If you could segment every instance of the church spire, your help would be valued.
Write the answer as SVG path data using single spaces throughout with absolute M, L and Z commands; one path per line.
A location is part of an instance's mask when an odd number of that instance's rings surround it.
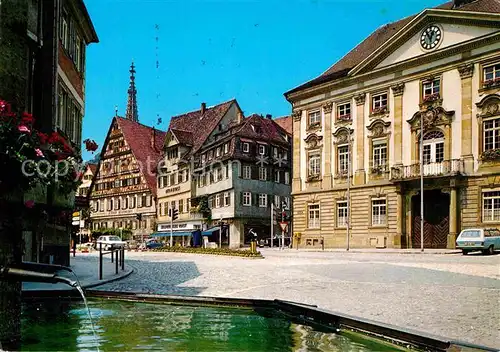
M 137 91 L 135 85 L 135 68 L 133 60 L 129 71 L 130 73 L 130 82 L 128 92 L 128 98 L 126 114 L 126 118 L 139 123 L 138 115 L 137 100 Z

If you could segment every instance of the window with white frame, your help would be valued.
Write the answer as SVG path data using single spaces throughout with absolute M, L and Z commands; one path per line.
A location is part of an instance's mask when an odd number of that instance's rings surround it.
M 381 198 L 379 199 L 372 199 L 372 225 L 376 226 L 379 225 L 385 225 L 387 220 L 387 203 L 385 198 Z
M 229 143 L 225 143 L 227 144 L 224 144 L 224 154 L 227 154 L 229 151 Z
M 429 98 L 431 97 L 435 97 L 439 96 L 440 92 L 440 79 L 433 79 L 435 80 L 424 81 L 422 84 L 422 97 L 424 100 Z
M 309 204 L 308 207 L 308 228 L 320 228 L 320 205 L 318 204 Z
M 342 120 L 350 120 L 351 118 L 351 104 L 349 103 L 342 103 L 337 106 L 337 119 Z
M 252 202 L 251 201 L 251 192 L 243 192 L 243 205 L 246 206 L 251 206 Z
M 179 210 L 179 214 L 184 212 L 184 201 L 183 199 L 179 199 L 178 204 Z
M 500 191 L 491 191 L 483 192 L 483 200 L 482 204 L 483 216 L 483 222 L 496 222 L 500 221 Z
M 229 192 L 225 192 L 224 195 L 224 206 L 230 206 L 230 194 Z
M 285 184 L 289 184 L 290 182 L 290 175 L 288 171 L 287 170 L 284 174 L 284 180 Z
M 274 170 L 274 181 L 277 183 L 281 182 L 280 181 L 280 179 L 279 174 L 280 174 L 279 170 Z
M 278 158 L 278 149 L 277 147 L 273 147 L 273 156 L 274 158 Z
M 372 145 L 373 151 L 373 168 L 376 169 L 380 169 L 378 168 L 385 170 L 386 165 L 387 161 L 387 144 L 386 140 L 374 140 Z
M 259 194 L 259 207 L 267 207 L 267 194 Z
M 218 147 L 216 150 L 216 157 L 219 157 L 221 154 L 221 147 Z
M 379 94 L 373 95 L 372 100 L 372 111 L 379 111 L 384 109 L 387 108 L 388 102 L 388 94 L 386 93 L 381 93 L 383 94 Z
M 217 194 L 216 197 L 216 202 L 215 207 L 217 208 L 221 207 L 222 194 L 221 196 L 221 194 Z
M 201 157 L 201 162 L 204 163 L 206 162 L 206 154 L 203 154 Z
M 243 173 L 243 178 L 246 179 L 251 179 L 251 166 L 245 165 L 244 165 L 242 169 Z
M 276 207 L 280 207 L 280 196 L 278 195 L 274 195 L 274 206 Z
M 263 167 L 260 167 L 259 170 L 259 180 L 263 180 L 263 181 L 267 180 L 267 168 Z
M 309 176 L 319 176 L 321 168 L 321 159 L 320 154 L 311 154 L 309 157 L 309 173 L 308 171 Z
M 242 148 L 243 152 L 248 153 L 249 151 L 249 143 L 245 142 L 242 144 Z
M 490 119 L 483 121 L 483 151 L 498 149 L 500 148 L 500 118 L 493 118 L 495 119 Z
M 264 145 L 260 145 L 258 146 L 259 150 L 259 154 L 261 155 L 264 155 L 265 153 L 265 147 Z
M 341 145 L 337 147 L 337 157 L 339 174 L 346 174 L 348 173 L 349 161 L 349 146 L 347 145 Z
M 320 125 L 321 119 L 321 115 L 319 110 L 315 110 L 317 111 L 312 111 L 308 113 L 308 116 L 309 126 L 315 126 Z
M 337 227 L 347 227 L 348 221 L 348 206 L 347 201 L 340 201 L 338 202 L 337 203 Z
M 491 82 L 500 81 L 500 63 L 496 63 L 498 64 L 483 67 L 483 84 L 487 84 Z

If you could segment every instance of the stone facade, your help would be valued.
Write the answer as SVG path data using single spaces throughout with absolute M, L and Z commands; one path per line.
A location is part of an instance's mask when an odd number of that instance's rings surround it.
M 424 248 L 454 248 L 456 236 L 465 227 L 500 226 L 500 141 L 498 131 L 500 127 L 500 32 L 498 28 L 499 13 L 481 12 L 481 6 L 490 0 L 481 0 L 458 8 L 438 11 L 428 9 L 417 15 L 379 29 L 321 76 L 284 94 L 293 105 L 293 227 L 299 238 L 295 244 L 304 248 L 318 246 L 324 241 L 325 247 L 347 247 L 347 225 L 350 233 L 349 243 L 351 247 L 407 248 L 420 247 L 420 161 L 423 154 L 424 196 Z M 374 45 L 374 36 L 387 38 L 382 45 Z

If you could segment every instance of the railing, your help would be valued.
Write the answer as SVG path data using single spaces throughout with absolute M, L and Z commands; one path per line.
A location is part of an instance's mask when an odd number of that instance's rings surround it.
M 444 160 L 443 162 L 429 163 L 423 165 L 423 171 L 424 177 L 429 177 L 448 176 L 457 175 L 463 173 L 463 160 L 457 159 L 453 159 L 451 160 Z M 415 164 L 399 166 L 395 166 L 391 168 L 390 180 L 397 180 L 417 178 L 420 177 L 421 172 L 419 163 Z
M 99 276 L 99 280 L 102 280 L 103 276 L 103 259 L 104 255 L 111 254 L 111 263 L 115 262 L 115 274 L 118 274 L 120 267 L 122 271 L 125 270 L 124 261 L 125 263 L 125 247 L 123 246 L 119 248 L 107 251 L 103 251 L 102 244 L 103 243 L 99 243 L 99 270 L 98 274 Z

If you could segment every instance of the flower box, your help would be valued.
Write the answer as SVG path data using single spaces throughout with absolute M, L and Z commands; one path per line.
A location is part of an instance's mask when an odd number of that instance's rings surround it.
M 388 112 L 387 106 L 383 106 L 381 107 L 380 107 L 372 109 L 371 114 L 373 115 L 377 115 L 384 114 Z
M 440 98 L 440 94 L 438 93 L 434 93 L 436 94 L 425 95 L 423 98 L 423 102 L 432 102 L 438 100 Z
M 339 115 L 338 118 L 339 121 L 351 121 L 351 114 L 347 114 L 343 115 Z
M 481 160 L 485 161 L 489 161 L 500 160 L 500 149 L 491 149 L 493 150 L 488 150 L 484 151 L 481 155 Z
M 483 87 L 486 88 L 487 88 L 498 85 L 500 84 L 500 77 L 496 77 L 498 78 L 492 78 L 494 79 L 487 80 L 483 82 Z

